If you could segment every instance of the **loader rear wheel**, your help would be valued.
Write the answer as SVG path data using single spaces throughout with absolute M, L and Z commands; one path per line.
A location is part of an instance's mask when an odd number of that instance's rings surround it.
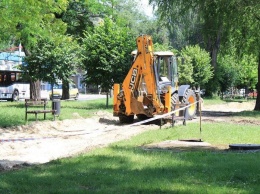
M 175 106 L 177 105 L 175 104 L 179 102 L 179 98 L 177 93 L 173 93 L 175 94 L 172 94 L 171 99 L 171 111 L 175 110 L 175 109 L 179 107 Z
M 119 118 L 120 123 L 133 123 L 134 117 L 134 115 L 128 115 L 130 116 L 124 115 L 120 115 Z
M 193 90 L 189 89 L 187 89 L 183 97 L 180 98 L 181 102 L 187 104 L 187 103 L 192 104 L 186 111 L 186 118 L 189 119 L 193 119 L 195 116 L 196 112 L 196 108 L 197 104 L 195 103 L 196 101 L 196 96 Z M 193 104 L 194 103 L 196 104 Z

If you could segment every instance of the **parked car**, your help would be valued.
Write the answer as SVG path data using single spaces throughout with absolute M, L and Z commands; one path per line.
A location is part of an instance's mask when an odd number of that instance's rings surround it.
M 255 91 L 248 93 L 248 97 L 252 98 L 256 98 L 257 96 L 257 92 Z
M 53 87 L 53 96 L 52 94 L 52 90 L 49 91 L 50 99 L 61 99 L 62 95 L 62 84 L 55 84 Z M 75 84 L 71 83 L 69 85 L 69 98 L 75 98 L 73 99 L 77 100 L 79 96 L 79 91 Z

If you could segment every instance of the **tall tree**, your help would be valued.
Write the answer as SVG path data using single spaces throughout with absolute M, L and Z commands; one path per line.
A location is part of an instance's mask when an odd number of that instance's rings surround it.
M 226 3 L 228 1 L 222 0 L 215 1 L 207 0 L 206 1 L 198 0 L 187 1 L 181 0 L 167 0 L 163 1 L 155 0 L 150 0 L 150 2 L 156 4 L 162 21 L 168 25 L 171 32 L 174 36 L 173 38 L 182 42 L 183 43 L 176 44 L 183 47 L 189 44 L 196 44 L 203 45 L 211 55 L 213 68 L 215 68 L 217 63 L 217 54 L 220 46 L 221 36 L 223 34 L 224 22 L 223 18 L 227 18 L 229 14 L 228 10 Z
M 260 27 L 260 5 L 259 1 L 254 0 L 248 1 L 244 1 L 240 0 L 242 1 L 235 2 L 235 10 L 234 10 L 237 15 L 236 20 L 234 20 L 234 25 L 231 26 L 229 37 L 231 45 L 237 48 L 237 54 L 240 58 L 242 60 L 248 56 L 252 56 L 249 58 L 255 58 L 255 61 L 247 61 L 247 64 L 252 63 L 256 63 L 258 67 L 258 79 L 256 87 L 258 94 L 260 93 L 260 33 L 259 35 Z M 257 95 L 256 104 L 254 110 L 260 111 L 260 95 Z M 245 66 L 248 67 L 248 65 Z
M 56 18 L 56 14 L 59 14 L 66 9 L 68 1 L 67 0 L 47 1 L 23 0 L 6 0 L 4 1 L 0 1 L 0 6 L 1 10 L 0 15 L 1 26 L 0 31 L 0 41 L 8 42 L 12 45 L 17 45 L 20 43 L 22 44 L 26 54 L 28 56 L 30 55 L 32 47 L 34 47 L 39 42 L 37 41 L 46 37 L 51 37 L 55 34 L 64 34 L 66 30 L 66 25 L 60 18 Z M 31 98 L 40 98 L 40 85 L 38 81 L 31 83 Z
M 100 85 L 103 90 L 108 93 L 112 87 L 114 83 L 118 82 L 118 83 L 122 82 L 130 67 L 131 61 L 131 52 L 135 47 L 135 38 L 133 38 L 132 34 L 128 32 L 128 28 L 119 27 L 109 19 L 106 19 L 104 25 L 94 28 L 93 32 L 86 32 L 84 39 L 83 37 L 84 55 L 85 58 L 84 63 L 84 69 L 86 69 L 86 83 L 89 84 Z
M 67 5 L 67 0 L 49 1 L 20 0 L 6 0 L 4 1 L 0 1 L 1 12 L 0 13 L 1 26 L 0 31 L 0 40 L 11 40 L 11 42 L 16 44 L 21 42 L 27 54 L 30 52 L 30 48 L 36 44 L 38 39 L 42 37 L 47 37 L 52 36 L 53 33 L 59 33 L 63 34 L 66 30 L 66 26 L 61 19 L 55 17 L 55 13 L 56 14 L 60 13 L 66 9 Z
M 205 85 L 213 76 L 213 69 L 210 63 L 211 59 L 210 58 L 209 53 L 202 49 L 197 45 L 193 46 L 187 46 L 181 50 L 181 56 L 185 59 L 186 62 L 180 66 L 179 65 L 179 69 L 183 69 L 189 64 L 187 63 L 191 63 L 193 71 L 191 72 L 193 82 L 192 85 L 200 89 L 200 87 L 205 87 Z M 178 71 L 182 73 L 182 70 Z
M 100 16 L 105 16 L 111 18 L 118 26 L 123 27 L 128 27 L 129 31 L 134 34 L 135 37 L 137 37 L 141 34 L 147 34 L 152 35 L 154 42 L 162 44 L 169 44 L 168 35 L 168 29 L 164 26 L 155 18 L 148 17 L 143 10 L 139 8 L 140 2 L 139 0 L 124 0 L 126 1 L 118 0 L 101 0 L 99 6 L 92 4 L 90 10 L 95 11 L 96 15 L 98 12 Z
M 58 16 L 67 24 L 67 31 L 66 33 L 73 36 L 78 38 L 83 37 L 83 33 L 89 28 L 93 28 L 93 24 L 90 19 L 91 17 L 94 13 L 90 10 L 92 6 L 96 5 L 99 2 L 92 1 L 91 5 L 88 1 L 82 0 L 74 1 L 76 0 L 70 0 L 67 9 Z
M 200 33 L 203 37 L 204 45 L 207 50 L 211 53 L 212 63 L 213 66 L 216 70 L 217 62 L 217 56 L 221 48 L 225 50 L 229 46 L 223 47 L 227 43 L 232 43 L 232 46 L 236 47 L 239 52 L 238 55 L 242 56 L 242 52 L 249 55 L 254 54 L 260 62 L 260 44 L 259 40 L 260 18 L 260 5 L 258 0 L 252 0 L 248 1 L 240 0 L 218 0 L 214 1 L 210 0 L 193 0 L 189 1 L 179 0 L 167 0 L 163 1 L 157 0 L 150 0 L 150 3 L 154 3 L 158 8 L 158 12 L 160 13 L 161 19 L 171 24 L 175 23 L 177 17 L 185 17 L 190 11 L 194 12 L 195 24 L 197 29 L 199 28 Z M 256 103 L 255 110 L 260 110 L 260 97 L 258 97 Z M 259 80 L 257 86 L 259 92 L 260 90 L 260 83 Z M 257 73 L 260 77 L 260 72 Z
M 224 92 L 228 91 L 229 88 L 234 87 L 239 79 L 239 69 L 237 63 L 236 64 L 237 61 L 232 54 L 229 55 L 219 56 L 217 70 L 216 68 L 215 74 L 216 74 L 214 82 L 216 79 L 218 82 L 219 83 L 214 85 L 218 87 L 221 94 L 222 99 L 223 98 Z M 210 90 L 214 89 L 211 85 L 210 87 L 209 85 L 208 90 Z
M 50 82 L 53 86 L 58 80 L 62 80 L 62 84 L 63 90 L 62 95 L 62 99 L 69 99 L 69 90 L 70 76 L 74 74 L 81 63 L 82 58 L 79 45 L 70 37 L 60 36 L 56 38 L 55 37 L 55 41 L 46 39 L 44 39 L 38 42 L 37 47 L 34 47 L 31 51 L 31 55 L 25 58 L 26 62 L 30 65 L 24 67 L 25 72 L 28 72 L 29 77 L 35 81 L 39 79 L 43 81 Z

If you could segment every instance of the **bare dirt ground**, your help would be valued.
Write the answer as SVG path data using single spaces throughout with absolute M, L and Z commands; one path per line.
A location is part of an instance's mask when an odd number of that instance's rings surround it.
M 107 112 L 99 111 L 92 116 L 94 117 L 85 119 L 80 117 L 76 112 L 74 115 L 77 119 L 58 121 L 53 121 L 35 122 L 31 124 L 9 128 L 0 128 L 0 171 L 21 167 L 33 164 L 39 164 L 48 162 L 55 159 L 73 156 L 82 153 L 84 153 L 94 148 L 107 146 L 109 144 L 113 142 L 123 140 L 148 130 L 158 129 L 160 126 L 154 124 L 134 126 L 124 125 L 119 124 L 118 118 L 112 116 L 112 114 Z M 202 111 L 202 121 L 213 122 L 229 122 L 250 123 L 260 125 L 260 121 L 254 120 L 247 120 L 243 118 L 238 118 L 234 119 L 231 115 L 231 112 L 239 112 L 245 110 L 253 110 L 254 106 L 254 102 L 247 102 L 239 103 L 233 102 L 222 105 L 203 106 Z M 192 121 L 197 122 L 199 121 L 199 117 Z

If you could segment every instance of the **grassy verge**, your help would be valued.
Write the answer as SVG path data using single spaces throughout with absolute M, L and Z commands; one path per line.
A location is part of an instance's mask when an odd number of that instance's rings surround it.
M 111 112 L 112 112 L 112 99 L 109 99 L 109 106 L 110 107 L 106 108 L 106 99 L 97 99 L 99 100 L 81 101 L 76 101 L 72 100 L 66 101 L 61 101 L 61 114 L 58 120 L 71 119 L 81 117 L 86 118 L 92 116 L 94 112 L 101 110 L 105 110 Z M 25 112 L 24 101 L 18 102 L 0 102 L 0 119 L 1 117 L 0 127 L 7 127 L 21 125 L 26 124 L 25 117 Z M 252 118 L 260 116 L 260 112 L 252 111 L 244 111 L 233 115 L 247 117 L 252 117 Z M 204 99 L 204 105 L 224 104 L 227 102 L 219 99 Z M 35 116 L 32 114 L 28 114 L 28 121 L 31 122 L 35 121 Z M 47 120 L 52 120 L 53 118 L 50 112 L 47 116 Z M 39 122 L 43 120 L 43 114 L 39 114 L 38 118 Z M 47 109 L 51 109 L 51 101 L 49 101 Z
M 106 148 L 94 150 L 78 157 L 53 161 L 48 164 L 30 167 L 14 171 L 1 173 L 0 176 L 0 193 L 113 193 L 205 193 L 260 193 L 260 170 L 259 166 L 260 152 L 212 150 L 179 151 L 169 150 L 145 150 L 141 148 L 145 144 L 175 139 L 200 137 L 199 128 L 198 123 L 188 123 L 187 126 L 175 126 L 177 127 L 146 132 L 126 141 L 115 143 Z M 227 145 L 231 143 L 260 143 L 260 133 L 258 126 L 215 123 L 205 123 L 202 127 L 202 140 L 208 142 L 215 146 Z
M 113 112 L 112 111 L 112 99 L 110 99 L 109 104 L 110 104 L 108 108 L 105 107 L 106 99 L 97 99 L 99 100 L 83 101 L 76 101 L 72 100 L 66 101 L 61 101 L 61 114 L 59 118 L 60 120 L 69 119 L 75 118 L 75 116 L 80 117 L 86 118 L 92 116 L 94 112 L 96 112 L 100 110 L 105 110 Z M 0 102 L 0 119 L 1 117 L 0 127 L 7 127 L 21 125 L 26 124 L 25 117 L 25 106 L 23 101 L 19 101 L 21 102 Z M 28 121 L 30 122 L 35 121 L 35 117 L 34 114 L 28 114 Z M 49 113 L 50 114 L 46 114 L 47 120 L 52 120 L 53 116 Z M 38 116 L 38 120 L 41 121 L 43 120 L 43 114 L 39 114 Z M 52 104 L 51 103 L 49 100 L 47 108 L 51 109 Z M 36 108 L 32 107 L 30 108 L 33 110 Z
M 224 104 L 225 102 L 226 101 L 219 99 L 221 98 L 212 98 L 202 97 L 203 99 L 203 103 L 206 105 L 211 105 L 220 104 Z
M 204 99 L 202 96 L 205 105 L 209 105 L 224 104 L 230 102 L 236 102 L 240 103 L 245 102 L 255 102 L 256 100 L 257 99 L 249 98 L 247 99 L 243 98 L 239 98 L 229 99 L 231 98 L 225 99 L 221 99 L 218 97 L 213 98 L 209 98 L 205 97 Z
M 221 105 L 233 102 L 236 103 L 252 102 L 253 103 L 257 100 L 255 99 L 250 99 L 246 100 L 242 99 L 234 100 L 222 100 L 218 98 L 212 99 L 205 98 L 204 100 L 203 98 L 203 103 L 206 105 Z M 249 119 L 256 119 L 260 118 L 260 111 L 255 111 L 251 110 L 253 111 L 246 111 L 236 112 L 232 113 L 232 116 L 235 117 L 241 117 Z

